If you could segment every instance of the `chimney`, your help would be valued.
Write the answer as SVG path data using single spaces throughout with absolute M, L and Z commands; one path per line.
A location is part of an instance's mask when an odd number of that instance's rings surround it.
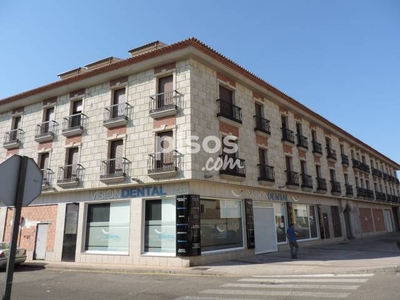
M 128 51 L 132 57 L 140 55 L 154 50 L 162 48 L 168 46 L 168 45 L 162 42 L 158 41 L 154 41 L 154 42 L 149 43 L 139 47 L 133 49 Z

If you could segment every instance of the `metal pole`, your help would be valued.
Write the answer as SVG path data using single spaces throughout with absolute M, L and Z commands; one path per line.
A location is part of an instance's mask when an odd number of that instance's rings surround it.
M 11 300 L 11 293 L 15 260 L 17 244 L 21 212 L 24 193 L 24 189 L 26 177 L 28 159 L 27 155 L 20 158 L 19 171 L 18 176 L 18 180 L 15 203 L 15 207 L 13 225 L 12 236 L 7 266 L 5 288 L 3 296 L 3 300 Z

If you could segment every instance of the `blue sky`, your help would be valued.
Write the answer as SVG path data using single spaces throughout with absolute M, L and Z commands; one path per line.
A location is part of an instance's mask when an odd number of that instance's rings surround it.
M 17 1 L 5 0 L 0 2 L 0 99 L 58 80 L 57 74 L 109 56 L 126 58 L 130 49 L 155 40 L 172 43 L 194 36 L 291 96 L 300 102 L 400 164 L 398 116 L 400 112 L 400 0 L 351 0 L 320 1 L 302 0 L 274 1 L 158 1 L 119 1 L 85 0 L 51 1 L 47 0 L 29 1 Z

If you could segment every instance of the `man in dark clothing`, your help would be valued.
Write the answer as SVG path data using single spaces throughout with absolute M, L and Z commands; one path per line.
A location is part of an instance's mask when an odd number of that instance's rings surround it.
M 298 251 L 299 246 L 297 240 L 297 234 L 294 228 L 294 224 L 290 222 L 289 227 L 287 230 L 287 235 L 289 242 L 291 253 L 291 258 L 296 260 Z

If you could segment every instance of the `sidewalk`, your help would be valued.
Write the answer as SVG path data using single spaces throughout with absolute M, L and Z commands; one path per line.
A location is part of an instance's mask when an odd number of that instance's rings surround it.
M 367 272 L 380 273 L 387 273 L 400 272 L 400 233 L 393 233 L 382 236 L 359 239 L 336 244 L 317 246 L 303 247 L 299 248 L 299 259 L 294 260 L 288 259 L 289 251 L 276 252 L 258 255 L 246 258 L 207 265 L 188 268 L 171 268 L 167 267 L 114 265 L 86 264 L 59 262 L 41 262 L 33 261 L 27 262 L 20 268 L 41 268 L 57 270 L 78 270 L 90 272 L 105 272 L 138 273 L 195 275 L 222 276 L 284 275 L 290 274 L 361 273 Z

